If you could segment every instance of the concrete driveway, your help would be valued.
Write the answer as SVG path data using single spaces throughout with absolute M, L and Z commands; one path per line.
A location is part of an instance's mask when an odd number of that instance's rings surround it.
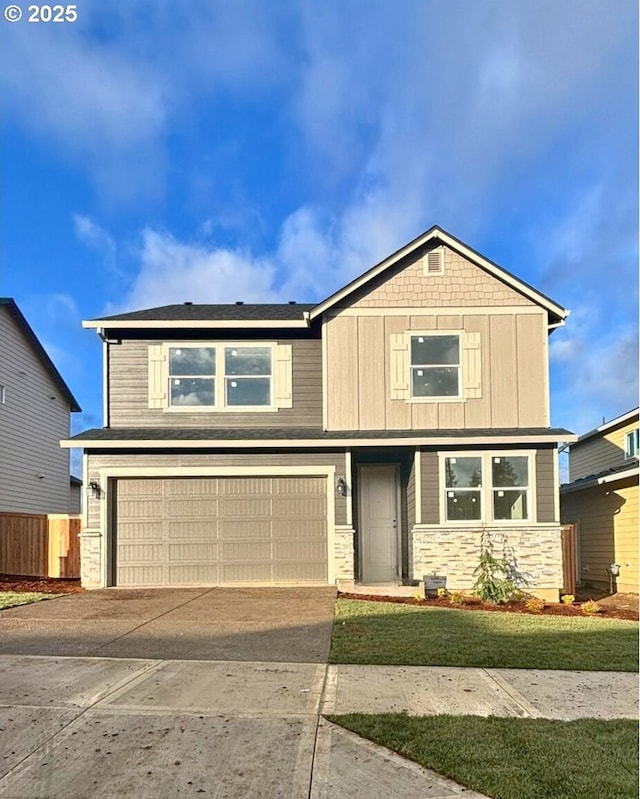
M 215 589 L 104 590 L 52 600 L 0 612 L 0 636 L 2 641 L 0 695 L 0 796 L 18 799 L 123 799 L 172 799 L 178 797 L 325 799 L 389 799 L 482 797 L 321 719 L 335 593 L 334 589 Z
M 277 662 L 327 663 L 336 591 L 330 587 L 315 588 L 255 588 L 107 589 L 65 596 L 3 611 L 0 620 L 0 631 L 3 654 L 20 654 L 192 660 L 219 660 Z

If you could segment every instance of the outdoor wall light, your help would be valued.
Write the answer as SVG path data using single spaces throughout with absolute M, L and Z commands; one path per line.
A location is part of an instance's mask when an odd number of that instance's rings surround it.
M 336 492 L 338 496 L 346 496 L 347 490 L 347 486 L 345 481 L 343 477 L 338 477 L 336 484 Z
M 88 484 L 88 489 L 92 492 L 92 496 L 98 498 L 101 496 L 101 486 L 97 480 L 90 480 Z
M 612 576 L 619 576 L 620 572 L 620 565 L 615 563 L 611 563 L 608 568 L 608 570 Z

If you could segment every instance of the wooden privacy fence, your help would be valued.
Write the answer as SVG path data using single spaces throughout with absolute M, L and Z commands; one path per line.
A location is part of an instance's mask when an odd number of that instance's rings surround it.
M 576 526 L 573 524 L 564 524 L 561 529 L 562 564 L 563 568 L 563 585 L 561 593 L 575 595 L 576 585 Z
M 76 578 L 80 576 L 79 534 L 81 530 L 81 517 L 77 515 L 56 514 L 42 515 L 0 512 L 0 573 L 14 575 L 50 577 L 59 578 Z

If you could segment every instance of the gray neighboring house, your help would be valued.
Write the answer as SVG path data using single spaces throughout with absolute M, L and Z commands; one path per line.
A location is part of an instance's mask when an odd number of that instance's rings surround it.
M 105 427 L 85 431 L 62 444 L 84 448 L 84 479 L 89 489 L 81 544 L 83 584 L 87 587 L 119 586 L 273 584 L 411 584 L 432 573 L 446 581 L 447 588 L 468 590 L 472 585 L 482 531 L 488 531 L 499 553 L 507 555 L 519 583 L 538 595 L 556 602 L 563 581 L 558 486 L 558 443 L 576 440 L 570 432 L 550 427 L 548 338 L 570 312 L 436 226 L 317 304 L 171 305 L 91 320 L 82 324 L 97 331 L 103 342 Z
M 79 480 L 70 476 L 69 450 L 60 447 L 60 439 L 69 436 L 70 414 L 82 410 L 73 395 L 13 299 L 0 297 L 0 460 L 0 512 L 35 514 L 77 513 L 78 498 L 71 499 L 74 481 Z

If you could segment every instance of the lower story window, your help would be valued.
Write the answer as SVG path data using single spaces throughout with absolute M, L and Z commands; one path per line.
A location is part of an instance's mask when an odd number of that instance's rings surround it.
M 445 456 L 444 462 L 445 521 L 525 521 L 531 519 L 530 455 L 484 453 L 476 455 Z
M 528 503 L 529 482 L 528 457 L 524 456 L 493 456 L 492 464 L 493 519 L 498 520 L 525 520 L 529 518 Z
M 445 459 L 446 506 L 447 520 L 480 520 L 482 513 L 482 457 L 450 457 Z

